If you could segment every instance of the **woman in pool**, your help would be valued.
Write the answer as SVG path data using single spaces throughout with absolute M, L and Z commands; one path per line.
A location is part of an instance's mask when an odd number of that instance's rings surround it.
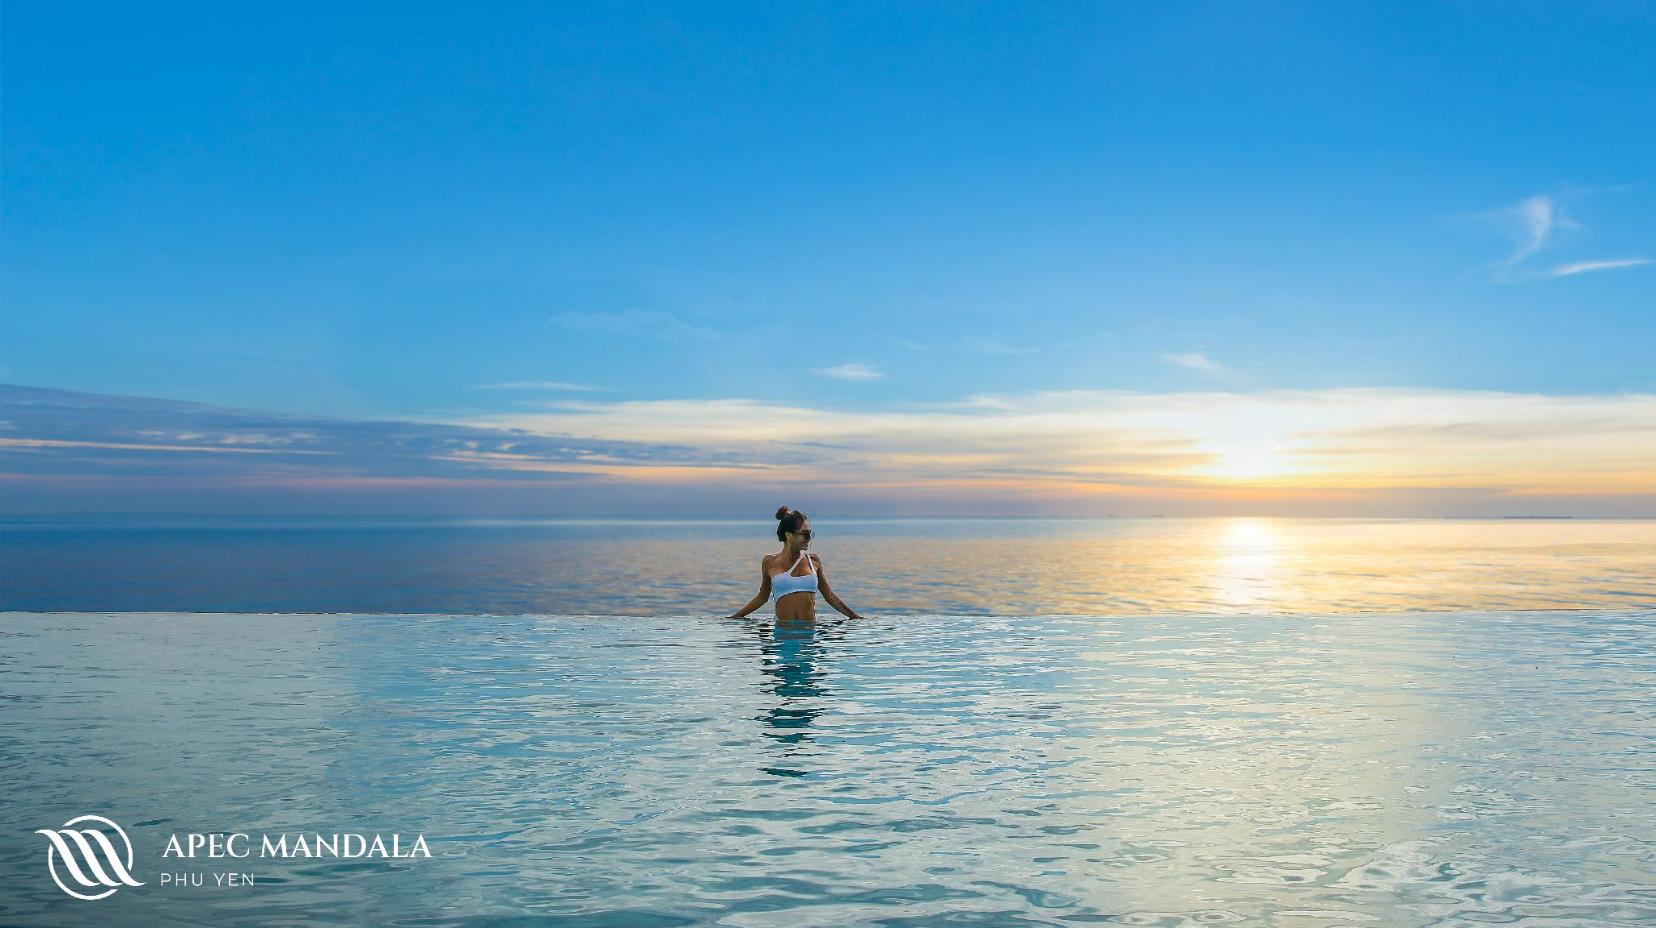
M 780 553 L 763 556 L 761 567 L 761 581 L 757 596 L 729 618 L 743 618 L 769 600 L 774 600 L 776 618 L 782 620 L 813 619 L 815 615 L 815 596 L 819 592 L 828 603 L 845 616 L 855 619 L 862 618 L 842 602 L 831 589 L 825 576 L 818 556 L 806 553 L 812 534 L 805 514 L 783 506 L 775 513 L 778 520 L 777 537 L 785 546 Z

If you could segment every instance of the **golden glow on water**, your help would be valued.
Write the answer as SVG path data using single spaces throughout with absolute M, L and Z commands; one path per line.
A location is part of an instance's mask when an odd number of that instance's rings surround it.
M 1020 521 L 930 520 L 880 524 L 819 518 L 817 545 L 837 591 L 859 610 L 1086 614 L 1222 612 L 1249 613 L 1617 607 L 1656 603 L 1656 522 L 1520 520 L 1322 520 L 1266 518 Z
M 1217 538 L 1216 565 L 1216 581 L 1222 606 L 1228 609 L 1246 609 L 1274 599 L 1279 569 L 1281 539 L 1269 519 L 1243 518 L 1227 521 Z

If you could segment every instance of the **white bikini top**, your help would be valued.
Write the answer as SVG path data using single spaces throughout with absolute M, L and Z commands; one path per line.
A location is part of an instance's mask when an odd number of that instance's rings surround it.
M 795 576 L 792 572 L 798 563 L 798 558 L 787 570 L 771 575 L 771 601 L 773 602 L 784 595 L 801 591 L 815 594 L 819 591 L 817 574 L 807 557 L 805 552 L 801 551 L 800 555 L 811 569 L 807 574 Z

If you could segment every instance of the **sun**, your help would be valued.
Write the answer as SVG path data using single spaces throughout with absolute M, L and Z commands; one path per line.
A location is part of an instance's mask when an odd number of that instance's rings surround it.
M 1235 445 L 1215 449 L 1213 462 L 1199 470 L 1206 475 L 1227 480 L 1243 481 L 1282 475 L 1288 471 L 1289 466 L 1277 447 L 1270 445 Z

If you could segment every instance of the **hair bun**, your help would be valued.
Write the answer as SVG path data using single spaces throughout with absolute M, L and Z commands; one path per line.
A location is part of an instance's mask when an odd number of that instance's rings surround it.
M 790 507 L 784 505 L 777 510 L 775 516 L 776 519 L 780 520 L 786 517 L 790 511 Z

